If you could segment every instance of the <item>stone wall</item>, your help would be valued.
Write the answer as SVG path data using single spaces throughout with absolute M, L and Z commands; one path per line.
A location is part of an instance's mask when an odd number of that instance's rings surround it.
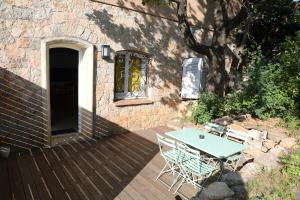
M 94 1 L 84 0 L 1 0 L 0 5 L 0 68 L 23 79 L 25 90 L 32 85 L 36 87 L 41 86 L 41 40 L 53 37 L 79 38 L 95 46 L 96 83 L 95 100 L 96 119 L 100 118 L 116 126 L 131 130 L 151 127 L 165 124 L 169 119 L 177 116 L 179 111 L 182 106 L 179 97 L 181 78 L 181 64 L 184 58 L 195 56 L 184 45 L 175 21 L 128 9 L 124 9 L 121 5 L 116 6 Z M 131 49 L 148 53 L 152 55 L 148 73 L 148 97 L 154 104 L 118 107 L 114 104 L 114 56 L 116 51 Z M 109 60 L 102 60 L 101 55 L 101 48 L 102 44 L 110 44 L 112 52 Z

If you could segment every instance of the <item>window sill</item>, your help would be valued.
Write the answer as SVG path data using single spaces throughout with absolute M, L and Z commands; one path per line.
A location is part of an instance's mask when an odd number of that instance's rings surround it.
M 154 102 L 154 101 L 147 99 L 123 99 L 119 100 L 115 100 L 114 105 L 115 103 L 115 106 L 119 107 L 128 106 L 143 105 L 153 104 Z

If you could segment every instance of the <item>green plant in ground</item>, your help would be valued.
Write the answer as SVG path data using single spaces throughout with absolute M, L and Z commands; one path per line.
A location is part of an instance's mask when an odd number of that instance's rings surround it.
M 247 183 L 247 190 L 249 195 L 249 199 L 252 200 L 294 200 L 295 198 L 295 191 L 296 187 L 300 186 L 300 149 L 298 148 L 290 154 L 280 159 L 283 165 L 282 169 L 277 169 L 270 172 L 264 172 L 257 177 L 253 180 Z M 297 142 L 300 144 L 300 141 Z
M 198 123 L 205 123 L 210 121 L 215 118 L 220 117 L 224 115 L 224 99 L 221 97 L 213 93 L 203 92 L 200 96 L 198 100 L 197 104 L 192 110 L 192 115 L 191 117 L 193 122 L 197 124 Z
M 281 46 L 281 54 L 272 60 L 266 58 L 259 47 L 254 51 L 247 53 L 248 63 L 246 74 L 245 73 L 246 79 L 241 84 L 241 89 L 224 97 L 221 97 L 214 94 L 206 93 L 201 93 L 197 105 L 193 108 L 192 120 L 197 123 L 203 123 L 224 115 L 237 114 L 244 114 L 249 113 L 256 117 L 263 119 L 274 117 L 279 117 L 285 120 L 288 126 L 292 126 L 292 128 L 296 128 L 295 118 L 297 118 L 297 107 L 300 108 L 300 38 L 300 30 L 295 37 L 287 39 Z
M 259 117 L 257 118 L 266 119 L 272 117 L 283 117 L 287 116 L 294 115 L 296 108 L 294 98 L 287 94 L 287 90 L 282 88 L 279 83 L 282 81 L 280 78 L 282 72 L 281 67 L 279 63 L 271 63 L 263 56 L 260 48 L 258 48 L 257 51 L 249 53 L 249 57 L 250 61 L 247 73 L 249 79 L 242 84 L 242 102 L 246 102 L 244 106 L 244 109 L 253 115 Z
M 288 131 L 288 135 L 295 138 L 299 138 L 300 140 L 300 120 L 295 116 L 287 116 L 287 117 L 281 120 L 278 125 L 281 127 L 283 127 L 287 129 Z
M 296 175 L 294 176 L 300 177 L 300 149 L 299 149 L 282 158 L 281 161 L 284 164 L 284 168 L 283 166 L 282 171 L 291 175 Z M 300 145 L 300 141 L 299 140 L 298 145 Z

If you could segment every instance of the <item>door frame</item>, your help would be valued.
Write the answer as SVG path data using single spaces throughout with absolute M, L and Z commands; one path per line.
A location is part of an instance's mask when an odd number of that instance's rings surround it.
M 77 50 L 79 53 L 78 76 L 78 133 L 90 136 L 93 134 L 94 102 L 94 79 L 95 75 L 94 62 L 94 46 L 87 42 L 77 38 L 63 37 L 56 37 L 54 38 L 48 38 L 41 41 L 41 86 L 43 89 L 43 93 L 42 95 L 44 99 L 43 103 L 44 113 L 43 119 L 45 119 L 45 127 L 47 134 L 48 142 L 51 146 L 52 142 L 51 119 L 50 95 L 50 76 L 49 49 L 54 48 L 67 48 Z M 84 123 L 88 119 L 89 123 Z

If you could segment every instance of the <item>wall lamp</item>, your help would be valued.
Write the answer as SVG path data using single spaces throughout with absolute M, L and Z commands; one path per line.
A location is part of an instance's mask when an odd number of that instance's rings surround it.
M 110 57 L 110 45 L 102 45 L 102 58 L 105 59 L 109 59 Z

